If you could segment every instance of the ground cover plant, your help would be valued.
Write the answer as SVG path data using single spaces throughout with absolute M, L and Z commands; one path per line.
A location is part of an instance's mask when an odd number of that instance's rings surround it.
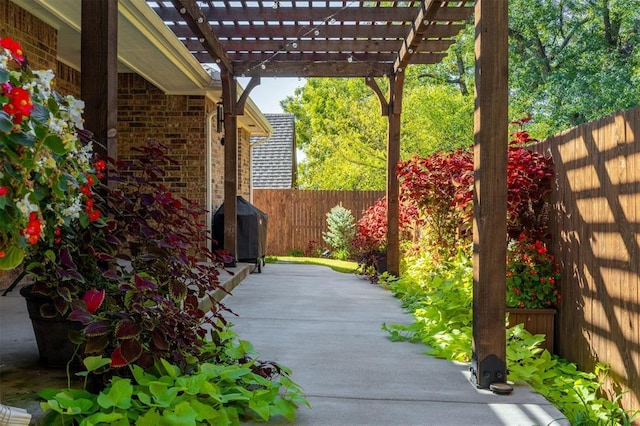
M 392 340 L 422 342 L 428 346 L 426 354 L 456 361 L 469 362 L 471 357 L 472 320 L 471 316 L 472 296 L 472 270 L 468 252 L 461 251 L 456 257 L 434 267 L 429 256 L 418 256 L 407 262 L 408 267 L 400 278 L 386 276 L 381 283 L 389 288 L 401 300 L 403 305 L 415 317 L 411 325 L 384 324 L 383 328 L 389 332 Z M 573 425 L 630 425 L 636 413 L 625 412 L 617 402 L 619 396 L 612 401 L 605 398 L 598 392 L 607 373 L 607 366 L 600 366 L 593 372 L 581 372 L 576 365 L 549 353 L 538 346 L 544 339 L 544 335 L 531 335 L 520 324 L 507 329 L 507 367 L 510 381 L 525 381 L 557 407 Z
M 307 404 L 300 388 L 288 378 L 290 371 L 276 364 L 257 360 L 250 342 L 239 340 L 234 332 L 220 325 L 220 329 L 214 329 L 212 341 L 203 341 L 200 354 L 181 368 L 163 359 L 157 360 L 153 367 L 145 369 L 137 365 L 129 365 L 131 377 L 113 376 L 105 388 L 97 392 L 90 392 L 85 388 L 45 389 L 37 393 L 47 401 L 42 403 L 42 409 L 48 413 L 42 424 L 49 425 L 71 424 L 156 425 L 166 424 L 181 425 L 236 425 L 251 419 L 265 421 L 279 415 L 294 423 L 297 404 Z M 110 363 L 109 359 L 97 356 L 84 358 L 85 371 L 77 374 L 84 377 Z

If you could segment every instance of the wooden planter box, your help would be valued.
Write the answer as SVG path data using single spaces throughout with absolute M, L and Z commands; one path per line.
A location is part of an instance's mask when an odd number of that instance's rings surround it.
M 556 309 L 537 309 L 515 308 L 506 308 L 509 315 L 509 320 L 508 327 L 514 326 L 521 323 L 524 324 L 524 328 L 532 334 L 545 334 L 546 338 L 541 347 L 548 350 L 550 353 L 554 353 L 554 328 Z

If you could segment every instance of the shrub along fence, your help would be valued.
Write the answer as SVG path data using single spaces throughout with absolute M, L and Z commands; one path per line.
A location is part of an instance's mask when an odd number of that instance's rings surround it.
M 632 109 L 574 128 L 543 141 L 536 146 L 537 151 L 553 155 L 556 177 L 556 186 L 553 195 L 552 233 L 556 258 L 560 260 L 562 277 L 560 288 L 563 298 L 558 311 L 556 337 L 556 349 L 560 356 L 577 363 L 581 369 L 591 372 L 597 361 L 611 364 L 610 376 L 604 388 L 612 396 L 628 388 L 620 403 L 627 409 L 640 409 L 640 106 Z
M 311 241 L 317 248 L 325 245 L 322 236 L 322 232 L 327 231 L 326 214 L 335 206 L 339 204 L 350 210 L 357 221 L 361 216 L 363 211 L 372 205 L 376 200 L 385 195 L 384 191 L 311 190 L 284 189 L 253 189 L 253 204 L 258 208 L 269 215 L 268 224 L 266 250 L 268 255 L 285 255 L 294 251 L 303 252 L 307 251 Z

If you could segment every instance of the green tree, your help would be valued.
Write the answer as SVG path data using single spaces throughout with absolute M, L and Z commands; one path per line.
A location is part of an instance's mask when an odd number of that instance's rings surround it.
M 640 104 L 640 0 L 511 0 L 509 29 L 510 117 L 515 120 L 531 114 L 529 129 L 533 137 L 542 138 L 576 125 Z M 387 121 L 381 114 L 378 99 L 361 79 L 309 79 L 306 85 L 282 103 L 284 109 L 295 114 L 297 139 L 307 158 L 299 167 L 301 188 L 334 189 L 381 189 L 385 188 Z M 467 147 L 473 143 L 474 27 L 472 19 L 449 50 L 447 57 L 440 64 L 406 67 L 401 134 L 401 158 L 407 160 L 411 155 L 428 156 L 435 152 Z M 381 89 L 386 92 L 387 80 L 378 79 Z
M 510 5 L 510 100 L 512 116 L 532 115 L 543 136 L 607 115 L 621 109 L 627 109 L 640 103 L 640 0 L 544 0 L 533 2 L 522 0 L 511 0 Z

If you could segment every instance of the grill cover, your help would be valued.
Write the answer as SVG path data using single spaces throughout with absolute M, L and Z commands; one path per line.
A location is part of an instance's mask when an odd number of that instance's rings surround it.
M 237 196 L 237 243 L 238 257 L 237 261 L 244 262 L 256 262 L 266 254 L 266 242 L 268 215 L 257 208 L 240 196 Z M 224 249 L 224 203 L 216 211 L 213 216 L 213 227 L 214 249 Z

